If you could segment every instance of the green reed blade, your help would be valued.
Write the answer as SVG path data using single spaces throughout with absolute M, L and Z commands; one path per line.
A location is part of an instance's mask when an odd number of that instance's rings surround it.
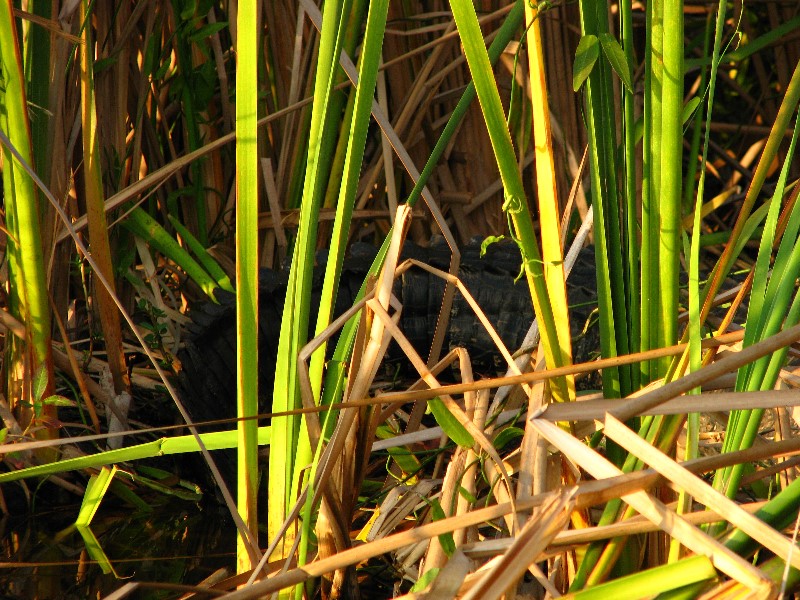
M 388 10 L 388 0 L 375 0 L 370 3 L 362 48 L 350 130 L 347 139 L 346 152 L 331 241 L 317 319 L 315 335 L 319 335 L 330 323 L 335 302 L 357 194 L 381 55 Z M 307 498 L 304 508 L 301 545 L 298 560 L 300 564 L 306 564 L 312 529 L 314 525 L 313 512 L 314 483 L 323 441 L 322 438 L 312 461 L 310 448 L 299 447 L 296 459 L 300 465 L 312 462 Z M 319 404 L 327 344 L 323 344 L 311 357 L 310 376 L 314 401 Z M 293 483 L 292 498 L 300 494 L 298 477 Z M 325 421 L 330 420 L 329 429 L 335 420 L 330 414 L 325 414 Z
M 624 140 L 622 156 L 624 163 L 624 219 L 627 242 L 624 251 L 624 271 L 629 332 L 629 349 L 635 348 L 641 336 L 641 305 L 639 259 L 640 251 L 636 242 L 639 236 L 638 205 L 636 190 L 636 122 L 634 115 L 634 92 L 626 86 L 622 89 L 623 99 L 622 121 Z M 631 0 L 623 0 L 620 4 L 620 27 L 622 44 L 626 59 L 630 68 L 634 67 L 634 44 Z M 640 369 L 631 367 L 629 374 L 631 389 L 640 389 Z
M 188 435 L 164 438 L 145 443 L 122 448 L 30 467 L 0 474 L 0 484 L 31 478 L 110 465 L 161 456 L 200 452 L 200 447 L 198 441 L 199 437 L 208 450 L 216 450 L 236 448 L 238 443 L 236 430 L 203 433 L 196 436 Z M 257 432 L 258 445 L 270 445 L 270 427 L 258 427 Z M 88 440 L 97 439 L 107 439 L 102 435 L 83 438 Z M 121 433 L 135 434 L 135 431 Z
M 681 229 L 683 137 L 684 49 L 683 26 L 684 20 L 682 0 L 664 1 L 663 16 L 663 76 L 661 90 L 661 139 L 659 199 L 659 279 L 658 322 L 660 326 L 657 347 L 665 347 L 677 343 L 677 328 L 680 255 L 681 250 L 680 233 Z M 658 375 L 664 375 L 669 365 L 669 358 L 659 362 Z
M 411 192 L 407 201 L 411 206 L 415 206 L 434 169 L 438 166 L 441 157 L 461 123 L 477 93 L 474 81 L 470 81 L 467 87 L 450 117 L 421 173 L 419 178 Z M 488 50 L 490 64 L 494 66 L 502 53 L 518 31 L 524 20 L 524 11 L 523 0 L 516 0 L 512 9 L 498 31 Z
M 716 577 L 717 573 L 709 558 L 702 556 L 695 556 L 676 563 L 658 567 L 623 577 L 607 583 L 594 586 L 588 589 L 569 595 L 570 600 L 605 600 L 609 598 L 643 598 Z
M 92 36 L 92 27 L 85 25 L 82 29 L 83 43 L 80 47 L 81 130 L 82 134 L 84 170 L 84 190 L 89 234 L 92 254 L 99 268 L 111 287 L 109 291 L 100 285 L 94 290 L 94 299 L 99 316 L 115 393 L 130 392 L 130 381 L 122 344 L 121 319 L 112 298 L 116 292 L 113 263 L 104 200 L 103 182 L 94 79 L 94 54 L 95 48 Z M 93 17 L 87 0 L 83 0 L 80 9 L 81 23 L 87 23 Z
M 716 264 L 703 291 L 704 305 L 700 320 L 705 320 L 711 308 L 711 300 L 719 290 L 742 246 L 739 239 L 749 219 L 766 180 L 768 172 L 776 157 L 800 98 L 800 64 L 795 69 L 788 85 L 776 117 L 749 186 L 730 236 L 731 241 Z
M 326 270 L 315 331 L 315 335 L 321 333 L 330 323 L 349 234 L 352 215 L 356 200 L 372 106 L 381 54 L 388 7 L 386 0 L 370 4 L 359 66 L 358 84 L 356 89 L 351 129 L 347 138 L 346 152 L 341 183 L 339 190 L 331 243 L 326 265 Z M 312 357 L 310 373 L 315 399 L 319 398 L 321 387 L 326 345 L 322 345 Z
M 10 236 L 8 242 L 11 260 L 9 276 L 12 289 L 16 290 L 15 295 L 17 313 L 15 317 L 26 324 L 29 348 L 33 362 L 25 369 L 29 376 L 43 365 L 47 369 L 49 386 L 46 395 L 52 394 L 54 377 L 51 356 L 50 315 L 40 225 L 41 209 L 32 179 L 21 167 L 8 148 L 4 146 L 2 152 L 4 191 L 4 200 Z M 11 0 L 0 3 L 0 65 L 4 87 L 0 92 L 0 122 L 10 141 L 29 165 L 32 159 L 31 136 L 18 34 Z M 47 423 L 54 424 L 56 417 L 55 406 L 40 407 L 40 413 Z M 21 426 L 26 427 L 34 416 L 31 411 L 22 410 Z M 8 400 L 12 407 L 27 399 L 11 395 Z M 56 431 L 46 426 L 38 435 L 50 437 Z
M 328 107 L 336 75 L 343 37 L 343 16 L 350 13 L 351 0 L 326 3 L 316 71 L 309 139 L 309 152 L 306 166 L 299 226 L 293 256 L 282 320 L 272 408 L 273 412 L 294 409 L 300 402 L 296 361 L 300 350 L 306 342 L 310 308 L 310 291 L 319 213 L 324 196 L 327 156 L 323 155 L 324 144 L 335 124 L 329 116 Z M 273 418 L 273 436 L 269 464 L 270 489 L 268 511 L 268 536 L 271 541 L 277 536 L 293 500 L 291 495 L 293 489 L 298 489 L 302 470 L 307 465 L 296 463 L 296 453 L 299 447 L 308 456 L 309 443 L 306 432 L 300 429 L 301 420 L 296 417 Z M 284 545 L 276 550 L 276 555 L 285 556 L 291 546 L 292 539 L 284 539 Z
M 685 213 L 691 212 L 695 195 L 695 180 L 699 177 L 702 181 L 698 181 L 698 190 L 702 184 L 705 177 L 705 170 L 701 169 L 698 177 L 698 166 L 706 164 L 702 158 L 699 162 L 694 159 L 700 151 L 701 132 L 703 123 L 702 111 L 693 119 L 692 128 L 692 134 L 688 156 L 687 167 L 683 187 L 684 198 L 683 203 L 683 209 Z M 707 91 L 713 104 L 713 94 L 710 88 L 713 81 L 710 77 L 709 70 L 704 66 L 701 70 L 699 89 L 704 95 Z M 707 17 L 702 48 L 703 54 L 707 55 L 714 22 L 710 11 Z M 707 134 L 711 132 L 706 129 Z M 702 194 L 697 194 L 702 198 Z
M 243 521 L 253 536 L 257 537 L 258 525 L 257 500 L 258 471 L 257 442 L 257 422 L 253 417 L 258 414 L 258 181 L 258 84 L 259 28 L 257 2 L 240 2 L 238 7 L 236 48 L 237 54 L 236 99 L 236 271 L 237 399 L 238 433 L 237 506 Z M 247 540 L 240 535 L 237 541 L 237 572 L 245 572 L 253 568 L 260 557 Z
M 535 313 L 540 324 L 547 363 L 556 366 L 563 366 L 564 360 L 544 278 L 543 267 L 526 196 L 494 77 L 473 4 L 464 0 L 451 0 L 451 6 L 490 137 L 504 187 L 506 199 L 504 208 L 514 226 L 515 234 L 523 256 L 526 278 L 530 287 Z M 558 378 L 552 391 L 557 399 L 564 401 L 570 399 L 565 379 Z
M 339 205 L 339 194 L 345 168 L 345 163 L 352 125 L 353 113 L 355 108 L 356 90 L 350 88 L 348 95 L 343 92 L 334 93 L 329 101 L 329 113 L 333 121 L 333 130 L 338 136 L 332 134 L 321 152 L 330 163 L 326 168 L 328 169 L 327 186 L 323 203 L 324 208 L 332 208 Z M 361 38 L 363 25 L 367 20 L 368 0 L 353 0 L 348 22 L 344 30 L 343 50 L 349 56 L 355 56 L 359 44 L 364 44 Z M 337 71 L 335 85 L 339 85 L 349 79 L 343 69 Z M 344 116 L 340 117 L 343 110 Z
M 646 12 L 645 86 L 643 112 L 644 122 L 643 130 L 642 185 L 642 228 L 641 289 L 642 297 L 640 350 L 644 351 L 656 347 L 658 335 L 658 259 L 659 203 L 658 186 L 660 182 L 660 161 L 659 152 L 661 141 L 661 103 L 663 35 L 663 0 L 654 0 Z M 657 366 L 649 362 L 642 365 L 642 383 L 648 382 L 657 376 Z
M 794 283 L 800 274 L 800 242 L 797 237 L 800 226 L 800 207 L 795 203 L 770 272 L 770 265 L 774 243 L 774 235 L 791 163 L 798 137 L 798 128 L 795 127 L 790 145 L 772 198 L 758 253 L 743 345 L 748 346 L 777 333 L 783 328 L 791 326 L 796 323 L 799 304 Z M 768 390 L 773 388 L 786 355 L 786 351 L 762 358 L 739 370 L 736 386 L 736 391 Z M 751 446 L 758 432 L 763 410 L 733 411 L 730 416 L 722 451 L 741 450 Z M 732 497 L 738 490 L 745 465 L 736 465 L 716 472 L 714 483 L 716 488 Z
M 595 213 L 595 231 L 598 301 L 600 312 L 600 340 L 602 356 L 608 357 L 628 353 L 631 346 L 632 318 L 638 312 L 627 307 L 630 297 L 625 283 L 635 276 L 627 270 L 632 260 L 623 257 L 634 251 L 626 249 L 633 243 L 625 237 L 630 226 L 620 213 L 624 207 L 619 198 L 618 175 L 621 169 L 617 157 L 616 123 L 612 70 L 605 51 L 586 81 L 584 91 L 589 152 L 588 159 L 592 184 L 592 200 Z M 588 0 L 580 3 L 582 35 L 604 38 L 608 35 L 608 26 L 604 3 Z M 633 391 L 631 366 L 603 370 L 603 390 L 607 398 L 619 397 Z M 626 161 L 635 160 L 631 155 Z

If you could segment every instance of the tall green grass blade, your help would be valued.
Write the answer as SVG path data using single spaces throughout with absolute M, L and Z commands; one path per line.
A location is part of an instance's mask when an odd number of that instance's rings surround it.
M 41 477 L 49 475 L 133 461 L 160 456 L 199 452 L 200 448 L 197 437 L 193 435 L 187 435 L 160 439 L 146 443 L 84 456 L 36 466 L 0 474 L 0 484 L 35 477 Z M 236 430 L 199 434 L 199 437 L 208 450 L 232 449 L 237 447 L 237 434 Z M 258 427 L 257 438 L 258 445 L 268 445 L 270 441 L 270 427 Z M 107 438 L 105 436 L 88 436 L 87 440 Z M 126 432 L 133 435 L 137 432 Z
M 699 113 L 692 123 L 692 134 L 688 156 L 687 167 L 683 187 L 684 199 L 683 203 L 684 211 L 688 213 L 691 209 L 695 195 L 695 182 L 697 174 L 698 165 L 705 165 L 703 158 L 699 162 L 695 159 L 700 151 L 701 130 L 703 122 L 702 113 Z M 713 103 L 713 94 L 710 86 L 716 84 L 710 76 L 707 68 L 701 67 L 699 90 L 703 93 L 708 92 Z M 714 21 L 710 12 L 708 13 L 702 49 L 707 54 Z M 704 178 L 705 172 L 702 168 L 699 177 Z M 698 189 L 703 185 L 704 181 L 698 181 Z M 718 53 L 719 48 L 714 47 Z
M 646 36 L 643 115 L 642 197 L 641 252 L 641 304 L 640 350 L 644 351 L 655 347 L 658 334 L 658 232 L 658 185 L 660 181 L 660 159 L 657 152 L 660 147 L 661 99 L 661 88 L 662 72 L 661 63 L 663 36 L 662 0 L 653 0 L 646 12 Z M 656 367 L 652 362 L 642 363 L 641 379 L 643 384 L 650 381 L 658 375 Z
M 775 231 L 777 227 L 780 210 L 785 191 L 789 167 L 795 150 L 797 138 L 797 128 L 795 128 L 790 146 L 773 195 L 770 201 L 770 208 L 765 225 L 756 265 L 752 296 L 749 307 L 747 325 L 743 344 L 747 346 L 777 331 L 793 291 L 797 267 L 797 241 L 800 230 L 800 212 L 796 203 L 792 208 L 787 225 L 783 233 L 777 254 L 770 270 Z M 740 370 L 736 384 L 744 388 L 750 386 L 754 380 L 759 378 L 758 372 L 763 370 L 762 366 L 770 360 L 768 356 Z
M 765 337 L 769 323 L 774 323 L 776 315 L 782 318 L 784 312 L 793 288 L 786 285 L 787 261 L 793 240 L 797 238 L 798 219 L 800 211 L 793 209 L 779 247 L 778 255 L 775 259 L 775 267 L 771 269 L 772 255 L 785 184 L 786 163 L 773 196 L 769 203 L 769 209 L 765 223 L 755 267 L 751 297 L 748 309 L 748 318 L 743 345 L 748 346 Z M 765 357 L 739 370 L 737 377 L 737 386 L 746 390 L 751 384 L 760 385 L 753 379 L 757 371 L 763 373 L 763 366 L 769 362 L 769 357 Z M 789 156 L 794 149 L 792 144 Z
M 92 16 L 88 0 L 82 0 L 80 14 L 82 23 L 88 24 L 82 28 L 83 43 L 80 47 L 80 62 L 81 114 L 84 172 L 84 190 L 91 251 L 98 266 L 112 289 L 108 290 L 103 286 L 97 286 L 94 291 L 94 300 L 100 319 L 109 368 L 112 377 L 115 394 L 130 393 L 130 380 L 122 345 L 121 319 L 112 298 L 116 291 L 113 265 L 104 200 L 100 145 L 98 137 L 98 122 L 95 96 L 94 73 L 94 46 L 92 36 L 92 27 L 88 26 Z
M 640 273 L 639 268 L 640 250 L 634 240 L 638 240 L 640 227 L 638 219 L 639 207 L 636 190 L 636 120 L 634 114 L 634 91 L 626 86 L 622 90 L 623 101 L 622 128 L 624 139 L 622 157 L 624 161 L 624 223 L 627 242 L 624 252 L 626 299 L 628 311 L 629 343 L 630 349 L 634 349 L 640 340 L 641 316 Z M 622 46 L 627 63 L 631 69 L 634 64 L 634 42 L 631 0 L 623 0 L 620 4 L 620 26 Z M 629 374 L 632 390 L 640 389 L 640 369 L 631 367 Z
M 388 10 L 388 0 L 376 0 L 370 3 L 362 48 L 350 130 L 347 139 L 346 152 L 331 242 L 318 312 L 315 335 L 319 335 L 330 323 L 334 306 L 357 194 L 379 66 Z M 306 563 L 313 524 L 313 506 L 314 486 L 310 483 L 304 511 L 301 545 L 298 560 L 300 565 Z M 327 343 L 323 345 L 311 356 L 310 375 L 314 402 L 319 403 Z M 311 460 L 310 448 L 300 447 L 296 459 L 299 464 L 305 464 Z M 318 448 L 308 481 L 314 482 L 320 449 Z M 299 496 L 299 478 L 293 482 L 292 497 Z M 325 420 L 329 422 L 327 429 L 333 427 L 333 415 L 326 413 Z
M 33 360 L 26 368 L 28 378 L 42 366 L 47 370 L 49 386 L 46 395 L 52 394 L 53 370 L 51 358 L 50 317 L 40 226 L 41 209 L 33 182 L 5 145 L 2 151 L 5 210 L 10 235 L 8 242 L 10 258 L 10 286 L 15 290 L 12 308 L 16 308 L 15 317 L 26 324 L 28 351 Z M 28 164 L 32 161 L 31 137 L 19 40 L 11 0 L 0 3 L 0 67 L 3 83 L 0 98 L 0 121 L 13 145 Z M 57 413 L 54 406 L 41 407 L 42 424 L 51 425 L 38 430 L 37 436 L 52 437 Z M 8 400 L 11 406 L 20 409 L 19 403 L 30 399 L 17 396 L 17 391 L 5 390 L 9 393 Z M 34 415 L 29 409 L 21 409 L 18 417 L 23 427 L 27 427 Z M 10 373 L 13 368 L 11 364 L 5 371 Z
M 708 81 L 708 92 L 706 116 L 706 127 L 702 155 L 700 162 L 701 168 L 696 194 L 691 247 L 689 255 L 689 365 L 692 372 L 699 370 L 702 364 L 700 342 L 702 322 L 702 300 L 699 283 L 699 251 L 701 243 L 700 226 L 707 170 L 706 166 L 710 137 L 710 122 L 712 115 L 714 104 L 717 74 L 726 10 L 725 6 L 720 4 L 717 9 L 717 13 L 710 74 L 703 72 L 701 80 L 701 89 L 705 88 L 704 82 Z M 695 458 L 699 452 L 700 415 L 696 413 L 687 415 L 686 444 L 686 459 Z M 696 163 L 693 159 L 699 146 L 701 117 L 697 117 L 692 143 L 692 149 L 686 182 L 685 198 L 689 196 L 692 190 L 688 186 L 693 182 Z M 683 490 L 679 498 L 680 512 L 686 512 L 690 509 L 691 500 Z M 675 562 L 680 554 L 680 545 L 672 540 L 670 550 L 670 562 Z M 708 45 L 710 26 L 710 19 L 705 33 L 706 39 L 704 47 Z M 670 370 L 678 364 L 674 362 Z M 668 379 L 673 375 L 669 371 Z
M 516 158 L 489 60 L 473 4 L 464 0 L 452 0 L 451 5 L 488 130 L 504 187 L 506 198 L 504 208 L 509 217 L 522 253 L 526 276 L 531 292 L 535 312 L 541 328 L 543 344 L 548 365 L 561 366 L 565 364 L 544 278 L 543 265 L 537 243 L 527 199 L 517 165 Z M 566 381 L 561 377 L 554 381 L 553 392 L 556 399 L 566 401 L 569 397 Z
M 236 132 L 236 271 L 237 395 L 238 437 L 237 500 L 239 513 L 253 536 L 257 539 L 258 524 L 257 501 L 258 469 L 257 421 L 253 417 L 258 414 L 258 180 L 258 85 L 259 27 L 257 2 L 239 2 L 237 21 Z M 237 569 L 240 573 L 253 569 L 260 558 L 247 540 L 240 535 L 237 546 Z
M 689 362 L 690 372 L 697 372 L 702 367 L 701 332 L 700 312 L 701 306 L 699 283 L 699 274 L 700 230 L 701 218 L 700 214 L 702 196 L 699 195 L 694 217 L 694 228 L 691 243 L 684 232 L 684 255 L 689 257 L 689 322 L 688 326 L 689 338 Z M 687 415 L 684 460 L 690 460 L 699 457 L 700 414 L 694 412 Z M 691 496 L 684 490 L 679 491 L 677 514 L 683 514 L 691 510 Z M 680 558 L 682 545 L 674 538 L 670 540 L 669 563 L 675 563 Z M 700 394 L 700 387 L 691 390 L 690 394 Z
M 388 3 L 382 0 L 370 4 L 359 66 L 358 84 L 356 88 L 352 122 L 352 127 L 347 138 L 346 153 L 331 242 L 315 331 L 315 335 L 321 333 L 330 323 L 350 229 L 351 220 L 356 198 L 378 72 L 388 8 Z M 319 399 L 326 348 L 324 344 L 312 357 L 310 373 L 315 399 Z
M 323 200 L 327 157 L 323 154 L 324 142 L 332 134 L 333 124 L 328 110 L 343 40 L 343 15 L 349 14 L 350 0 L 326 3 L 317 64 L 309 139 L 308 161 L 306 166 L 299 226 L 293 257 L 283 314 L 273 397 L 273 412 L 294 409 L 300 402 L 296 362 L 299 351 L 305 343 L 308 329 L 310 291 L 319 212 Z M 296 452 L 299 447 L 308 456 L 309 445 L 306 432 L 300 429 L 300 419 L 296 417 L 282 417 L 273 419 L 273 437 L 269 465 L 270 493 L 268 511 L 268 536 L 271 541 L 277 536 L 292 501 L 291 491 L 299 488 L 300 470 L 306 466 L 296 463 Z M 276 550 L 276 555 L 285 556 L 293 540 L 284 539 L 284 545 Z
M 717 573 L 710 560 L 704 556 L 695 556 L 674 564 L 667 565 L 647 570 L 620 578 L 564 597 L 573 600 L 605 600 L 609 598 L 643 598 L 716 577 Z
M 781 328 L 796 325 L 798 301 L 794 283 L 800 274 L 800 242 L 797 237 L 800 230 L 800 208 L 795 204 L 783 235 L 770 274 L 770 264 L 774 242 L 774 236 L 790 166 L 798 138 L 798 128 L 795 127 L 790 145 L 772 198 L 758 254 L 743 345 L 748 346 L 777 333 Z M 737 377 L 736 390 L 741 391 L 773 389 L 786 352 L 779 352 L 771 356 L 764 357 L 739 370 Z M 754 442 L 764 410 L 733 411 L 730 416 L 723 451 L 741 450 L 750 447 Z M 716 488 L 731 496 L 738 491 L 744 465 L 737 465 L 717 472 L 714 482 Z
M 800 99 L 800 63 L 795 69 L 788 85 L 776 117 L 749 186 L 730 236 L 731 241 L 716 264 L 703 291 L 704 302 L 701 320 L 705 321 L 711 308 L 711 301 L 721 285 L 742 246 L 739 239 L 753 211 L 753 207 L 761 192 L 771 166 L 776 158 L 778 150 L 790 125 L 790 121 Z
M 339 193 L 345 169 L 345 163 L 352 125 L 357 90 L 350 88 L 349 93 L 335 92 L 329 100 L 329 113 L 332 120 L 332 132 L 338 133 L 338 137 L 332 134 L 326 141 L 322 153 L 331 164 L 325 166 L 329 173 L 327 179 L 327 187 L 323 204 L 327 208 L 338 207 Z M 349 56 L 355 56 L 362 34 L 362 26 L 366 21 L 368 8 L 370 3 L 366 0 L 353 0 L 347 24 L 344 28 L 343 51 Z M 342 83 L 348 79 L 343 70 L 338 70 L 335 85 Z M 344 116 L 340 117 L 343 109 Z
M 592 201 L 595 213 L 595 229 L 598 303 L 600 310 L 600 339 L 602 356 L 607 357 L 628 353 L 630 348 L 630 312 L 627 308 L 625 262 L 623 256 L 627 243 L 620 219 L 619 192 L 617 182 L 619 170 L 617 162 L 616 120 L 614 114 L 611 68 L 604 54 L 590 74 L 584 87 L 587 134 L 589 145 L 589 162 L 592 187 Z M 605 4 L 593 0 L 584 0 L 580 4 L 582 36 L 608 36 L 608 25 Z M 631 367 L 607 368 L 603 374 L 603 390 L 606 397 L 615 398 L 632 393 Z
M 438 165 L 440 159 L 466 114 L 469 107 L 477 94 L 474 81 L 470 81 L 449 119 L 407 200 L 408 205 L 415 206 L 432 173 Z M 524 0 L 516 0 L 512 9 L 498 31 L 488 50 L 490 64 L 494 66 L 499 58 L 518 31 L 524 20 Z
M 677 330 L 679 275 L 681 243 L 680 238 L 682 210 L 683 118 L 684 72 L 683 68 L 684 52 L 683 33 L 684 29 L 683 0 L 672 0 L 663 2 L 663 67 L 661 115 L 661 159 L 659 193 L 659 292 L 658 347 L 665 347 L 677 343 Z M 669 358 L 659 362 L 658 376 L 664 375 L 669 365 Z

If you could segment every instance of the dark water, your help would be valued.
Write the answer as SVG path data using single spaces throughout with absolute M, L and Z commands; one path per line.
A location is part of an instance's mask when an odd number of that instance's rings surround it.
M 226 511 L 213 500 L 206 500 L 199 504 L 161 495 L 143 498 L 152 505 L 150 510 L 135 509 L 125 505 L 109 493 L 92 521 L 91 529 L 115 571 L 107 574 L 88 556 L 83 538 L 72 526 L 80 508 L 76 504 L 55 508 L 44 507 L 33 512 L 22 511 L 20 517 L 6 517 L 0 520 L 0 542 L 2 549 L 0 576 L 0 598 L 16 598 L 49 600 L 101 598 L 118 589 L 130 580 L 195 585 L 222 567 L 232 570 L 235 563 L 235 529 Z M 129 596 L 136 598 L 179 598 L 180 592 L 148 589 Z M 54 486 L 46 484 L 37 494 L 45 494 Z

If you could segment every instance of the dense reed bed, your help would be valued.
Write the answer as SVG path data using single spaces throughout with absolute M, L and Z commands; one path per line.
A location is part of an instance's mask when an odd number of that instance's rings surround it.
M 534 2 L 401 2 L 356 0 L 244 2 L 135 1 L 48 3 L 5 1 L 0 8 L 0 173 L 3 183 L 3 364 L 1 509 L 12 516 L 67 497 L 82 505 L 50 545 L 80 542 L 83 558 L 66 566 L 87 586 L 86 568 L 98 574 L 94 592 L 213 595 L 233 598 L 372 597 L 488 598 L 541 597 L 776 597 L 800 585 L 800 560 L 792 530 L 798 522 L 796 344 L 800 339 L 800 227 L 796 117 L 800 91 L 800 14 L 794 2 Z M 92 523 L 108 506 L 141 513 L 171 502 L 192 513 L 216 495 L 226 507 L 239 543 L 224 570 L 201 582 L 177 570 L 168 581 L 122 580 Z M 191 419 L 191 399 L 174 388 L 178 354 L 193 309 L 227 293 L 237 294 L 236 422 L 212 434 Z M 469 289 L 457 278 L 461 246 L 475 236 L 513 239 L 523 258 L 517 284 L 528 290 L 535 316 L 523 348 L 505 348 Z M 392 293 L 395 280 L 419 268 L 446 281 L 438 323 L 427 354 L 420 355 L 398 326 L 403 306 Z M 594 243 L 599 342 L 594 359 L 575 364 L 566 282 L 580 247 Z M 288 268 L 273 389 L 258 389 L 259 267 Z M 477 378 L 465 349 L 442 347 L 454 295 L 464 297 L 507 364 L 507 371 Z M 380 248 L 352 310 L 333 314 L 344 258 L 355 239 Z M 452 251 L 448 272 L 399 257 L 406 240 L 425 243 L 441 235 Z M 391 382 L 381 365 L 391 340 L 400 346 L 415 377 Z M 210 467 L 212 486 L 193 485 L 201 478 L 162 457 L 199 453 Z M 228 486 L 213 457 L 221 449 L 237 448 L 236 486 Z M 310 305 L 316 251 L 328 249 L 319 306 Z M 4 568 L 26 566 L 7 537 Z M 25 582 L 40 597 L 54 597 L 43 578 Z M 599 374 L 602 390 L 575 385 L 585 373 Z M 458 381 L 442 382 L 442 371 L 454 364 Z

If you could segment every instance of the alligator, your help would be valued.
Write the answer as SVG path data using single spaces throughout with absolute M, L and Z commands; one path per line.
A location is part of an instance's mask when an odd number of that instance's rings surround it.
M 178 381 L 188 409 L 195 421 L 231 418 L 235 415 L 236 332 L 234 296 L 225 293 L 218 304 L 206 303 L 194 308 L 188 339 L 178 354 L 182 368 Z M 481 240 L 476 239 L 463 248 L 459 277 L 486 314 L 511 353 L 520 347 L 533 319 L 533 312 L 528 287 L 520 272 L 520 256 L 517 246 L 510 241 L 489 245 L 484 256 L 480 256 Z M 445 284 L 443 280 L 421 269 L 411 268 L 396 282 L 394 293 L 403 305 L 400 327 L 422 357 L 427 358 L 440 310 Z M 273 386 L 279 334 L 288 273 L 262 269 L 260 273 L 259 300 L 259 404 L 261 412 L 268 411 Z M 444 342 L 444 351 L 460 346 L 468 349 L 475 375 L 491 376 L 505 371 L 505 364 L 488 335 L 461 294 L 456 292 L 450 313 L 449 326 Z M 586 359 L 600 347 L 596 336 L 582 335 L 595 305 L 595 272 L 593 247 L 583 248 L 568 280 L 568 297 L 572 315 L 571 323 L 575 357 Z M 373 246 L 363 243 L 352 244 L 344 264 L 334 313 L 337 317 L 351 306 L 377 252 Z M 413 258 L 445 271 L 449 267 L 450 251 L 440 240 L 426 247 L 405 243 L 402 258 Z M 312 287 L 312 306 L 318 306 L 327 254 L 318 252 Z M 406 361 L 396 344 L 392 342 L 385 362 L 393 370 L 401 370 Z

